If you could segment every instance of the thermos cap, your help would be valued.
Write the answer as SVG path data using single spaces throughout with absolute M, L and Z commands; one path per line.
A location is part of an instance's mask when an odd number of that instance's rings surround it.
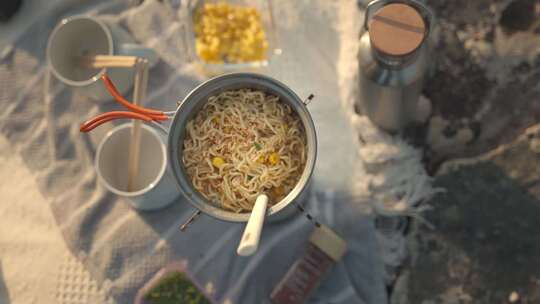
M 402 56 L 410 54 L 420 47 L 426 35 L 426 24 L 424 19 L 416 9 L 408 5 L 399 3 L 393 3 L 385 6 L 379 9 L 373 16 L 369 25 L 369 33 L 372 46 L 378 51 L 385 55 L 394 56 Z

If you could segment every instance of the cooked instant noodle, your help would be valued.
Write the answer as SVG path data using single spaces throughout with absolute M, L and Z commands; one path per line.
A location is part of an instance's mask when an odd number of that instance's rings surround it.
M 306 141 L 304 128 L 298 116 L 289 105 L 281 102 L 277 96 L 270 95 L 258 90 L 242 89 L 226 91 L 211 97 L 193 119 L 188 122 L 184 142 L 183 163 L 194 187 L 207 199 L 222 209 L 237 212 L 250 211 L 258 195 L 263 193 L 269 196 L 269 204 L 273 205 L 285 197 L 296 185 L 303 171 L 306 160 Z

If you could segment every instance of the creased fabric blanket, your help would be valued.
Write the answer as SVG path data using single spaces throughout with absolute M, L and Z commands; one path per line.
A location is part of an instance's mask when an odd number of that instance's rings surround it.
M 167 2 L 147 0 L 139 7 L 129 7 L 130 1 L 65 1 L 52 4 L 0 59 L 0 131 L 34 177 L 37 188 L 48 203 L 69 250 L 82 263 L 103 292 L 119 303 L 131 303 L 136 292 L 157 270 L 171 261 L 187 260 L 189 269 L 196 279 L 219 303 L 265 303 L 271 290 L 301 252 L 313 225 L 302 215 L 278 224 L 268 224 L 264 228 L 259 251 L 250 258 L 239 257 L 234 253 L 244 225 L 221 222 L 203 215 L 182 234 L 178 228 L 195 210 L 182 198 L 168 208 L 153 212 L 136 212 L 121 199 L 107 192 L 97 181 L 93 166 L 96 145 L 113 124 L 100 127 L 88 136 L 78 132 L 79 122 L 98 113 L 119 107 L 110 100 L 93 101 L 76 90 L 60 83 L 48 72 L 44 58 L 47 38 L 54 25 L 63 17 L 78 13 L 95 15 L 123 26 L 140 43 L 154 48 L 162 60 L 150 71 L 149 93 L 145 105 L 172 111 L 177 102 L 205 78 L 184 60 L 178 34 L 185 15 Z M 343 60 L 349 60 L 342 53 L 343 39 L 356 39 L 356 30 L 343 22 L 342 17 L 357 9 L 353 1 L 320 1 L 273 1 L 283 53 L 267 68 L 260 71 L 288 84 L 301 98 L 315 93 L 315 99 L 309 106 L 316 125 L 319 143 L 319 152 L 307 208 L 319 221 L 331 227 L 347 240 L 350 251 L 334 269 L 314 295 L 309 303 L 386 303 L 383 263 L 385 252 L 380 250 L 376 235 L 373 210 L 385 190 L 383 178 L 378 187 L 359 187 L 357 182 L 373 179 L 373 175 L 385 175 L 384 171 L 367 166 L 364 158 L 380 153 L 372 149 L 386 143 L 376 136 L 370 138 L 371 148 L 360 144 L 351 105 L 344 103 L 345 86 L 355 86 L 342 73 Z M 410 155 L 411 177 L 422 176 L 418 153 L 412 149 Z M 363 132 L 381 133 L 365 121 Z M 429 184 L 424 184 L 420 197 L 429 195 Z M 400 142 L 394 149 L 405 149 Z

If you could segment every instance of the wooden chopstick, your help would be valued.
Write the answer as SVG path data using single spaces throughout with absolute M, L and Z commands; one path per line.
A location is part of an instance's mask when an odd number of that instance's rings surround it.
M 141 120 L 134 120 L 131 132 L 130 145 L 128 159 L 128 178 L 127 191 L 133 191 L 135 186 L 135 181 L 137 177 L 139 169 L 141 132 Z M 133 96 L 134 94 L 133 104 L 140 105 L 146 94 L 148 81 L 148 60 L 139 57 L 136 61 L 136 72 L 134 78 L 134 83 Z
M 137 62 L 137 57 L 133 56 L 126 56 L 104 55 L 97 55 L 93 56 L 85 56 L 81 57 L 79 61 L 82 66 L 89 68 L 97 68 L 118 67 L 134 67 Z

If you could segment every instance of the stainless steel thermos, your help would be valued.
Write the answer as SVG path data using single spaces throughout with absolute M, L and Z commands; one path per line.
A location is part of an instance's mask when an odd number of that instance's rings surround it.
M 428 41 L 430 30 L 434 25 L 434 16 L 430 9 L 420 2 L 413 0 L 377 0 L 370 2 L 366 9 L 364 27 L 360 40 L 360 47 L 358 55 L 359 67 L 360 96 L 359 103 L 364 114 L 368 116 L 373 123 L 385 130 L 394 132 L 402 130 L 406 125 L 415 120 L 417 107 L 428 65 L 430 48 Z

